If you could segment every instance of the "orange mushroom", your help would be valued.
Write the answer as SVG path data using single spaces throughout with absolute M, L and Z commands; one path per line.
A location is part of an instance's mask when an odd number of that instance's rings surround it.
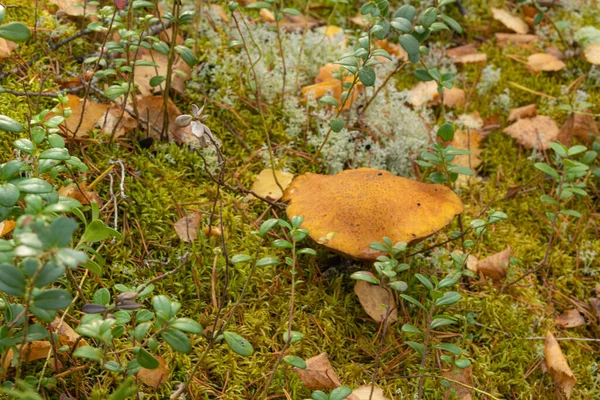
M 302 226 L 307 229 L 311 238 L 330 249 L 356 259 L 375 260 L 381 253 L 368 247 L 372 242 L 380 241 L 386 235 L 394 242 L 413 242 L 431 235 L 450 223 L 456 215 L 462 212 L 463 206 L 459 197 L 450 189 L 441 185 L 424 183 L 396 176 L 387 171 L 367 168 L 361 168 L 354 170 L 347 170 L 335 175 L 324 175 L 308 173 L 296 178 L 284 193 L 283 200 L 289 202 L 287 209 L 288 218 L 297 215 L 305 217 Z

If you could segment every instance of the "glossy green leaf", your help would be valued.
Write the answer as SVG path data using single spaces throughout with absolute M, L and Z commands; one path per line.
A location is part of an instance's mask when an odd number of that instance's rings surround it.
M 236 333 L 226 331 L 222 333 L 225 341 L 231 350 L 240 355 L 246 357 L 250 356 L 253 352 L 253 348 L 251 344 L 244 338 Z
M 302 369 L 306 369 L 307 366 L 305 361 L 301 358 L 297 356 L 293 355 L 287 355 L 289 356 L 285 356 L 283 360 L 290 365 L 297 368 Z
M 4 25 L 0 25 L 0 37 L 18 43 L 27 41 L 31 37 L 31 33 L 27 26 L 20 22 L 11 22 Z
M 162 332 L 161 331 L 161 336 L 167 343 L 171 347 L 175 350 L 182 353 L 189 353 L 191 350 L 191 344 L 189 338 L 182 332 L 176 329 L 169 328 Z
M 136 355 L 136 358 L 141 366 L 144 368 L 152 370 L 158 368 L 159 364 L 158 360 L 151 354 L 146 350 L 142 348 L 141 347 Z

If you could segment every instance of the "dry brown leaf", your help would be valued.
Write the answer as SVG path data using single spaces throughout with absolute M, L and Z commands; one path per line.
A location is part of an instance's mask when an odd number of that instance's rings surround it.
M 77 333 L 63 320 L 61 324 L 61 318 L 56 317 L 54 321 L 50 325 L 54 331 L 58 334 L 59 341 L 61 345 L 68 345 L 70 348 L 77 342 L 77 343 L 77 347 L 88 346 L 89 344 L 83 339 L 76 341 L 81 336 Z
M 546 366 L 553 377 L 555 385 L 559 387 L 566 397 L 570 399 L 571 392 L 577 381 L 568 364 L 566 359 L 561 350 L 558 342 L 549 330 L 546 335 L 544 353 Z
M 419 82 L 412 87 L 409 92 L 409 102 L 415 107 L 419 107 L 424 104 L 431 105 L 439 104 L 440 95 L 437 89 L 437 83 L 433 81 L 427 82 Z M 464 105 L 465 99 L 465 95 L 464 90 L 454 87 L 451 89 L 444 89 L 444 105 L 452 108 Z
M 283 194 L 281 187 L 284 191 L 289 186 L 293 179 L 294 175 L 288 172 L 279 170 L 275 170 L 273 175 L 273 170 L 269 169 L 263 169 L 256 177 L 251 190 L 260 197 L 276 201 L 282 198 Z M 278 181 L 279 185 L 276 185 Z M 275 177 L 277 181 L 276 183 Z
M 510 113 L 508 118 L 508 122 L 512 122 L 524 118 L 531 118 L 537 116 L 537 105 L 535 104 L 528 105 L 516 108 L 510 110 Z
M 386 39 L 382 39 L 384 40 L 379 40 L 375 42 L 376 47 L 381 48 L 387 51 L 391 55 L 402 61 L 408 61 L 408 54 L 401 45 L 395 43 L 391 43 Z
M 514 33 L 516 34 L 502 33 L 495 33 L 496 40 L 496 44 L 501 47 L 505 47 L 510 44 L 521 45 L 521 46 L 528 45 L 535 43 L 539 38 L 537 35 L 531 34 L 522 34 Z
M 595 65 L 600 65 L 600 43 L 595 43 L 587 46 L 584 51 L 584 54 L 587 61 Z
M 13 50 L 15 50 L 18 46 L 18 44 L 14 42 L 6 40 L 7 39 L 0 38 L 0 59 L 6 58 L 10 56 Z
M 340 380 L 330 363 L 327 354 L 325 352 L 306 360 L 306 369 L 302 370 L 303 369 L 293 368 L 307 389 L 314 390 L 322 390 L 333 389 L 341 385 L 341 381 Z
M 201 217 L 201 213 L 192 213 L 187 215 L 179 220 L 174 224 L 174 228 L 179 238 L 184 242 L 193 242 L 197 237 L 198 230 L 200 225 Z
M 384 321 L 388 312 L 388 303 L 390 308 L 388 320 L 390 323 L 398 321 L 398 313 L 395 301 L 392 292 L 378 285 L 374 285 L 364 281 L 358 280 L 355 285 L 354 290 L 365 312 L 374 320 L 378 322 Z
M 209 6 L 212 11 L 223 21 L 225 22 L 229 22 L 229 17 L 222 6 L 218 4 L 210 4 Z
M 264 22 L 275 22 L 275 16 L 272 11 L 269 10 L 265 8 L 261 8 L 259 12 L 259 14 Z
M 568 119 L 560 129 L 557 139 L 559 142 L 567 146 L 571 146 L 573 137 L 585 142 L 590 142 L 590 135 L 598 136 L 599 131 L 592 115 L 577 113 L 571 113 Z M 590 110 L 584 110 L 584 112 L 590 113 Z
M 569 309 L 571 310 L 566 310 L 556 318 L 555 323 L 565 328 L 574 328 L 585 325 L 585 320 L 584 318 L 577 309 Z
M 87 188 L 87 183 L 84 181 L 76 183 L 73 183 L 66 187 L 64 186 L 60 188 L 58 192 L 59 196 L 62 196 L 72 198 L 78 201 L 84 205 L 88 205 L 92 202 L 97 203 L 101 209 L 103 203 L 101 199 L 97 193 L 93 191 L 89 191 Z
M 51 351 L 52 345 L 47 341 L 33 341 L 33 342 L 26 344 L 25 347 L 21 353 L 24 357 L 24 362 L 28 362 L 40 359 L 46 358 Z M 6 369 L 9 367 L 14 353 L 11 347 L 6 352 L 5 360 L 4 358 L 3 368 Z
M 214 226 L 210 228 L 207 226 L 205 227 L 203 227 L 202 232 L 207 236 L 217 237 L 221 237 L 222 236 L 222 232 L 220 227 L 216 226 Z M 224 236 L 227 238 L 227 235 Z
M 449 57 L 457 57 L 474 54 L 477 52 L 477 47 L 473 44 L 465 44 L 467 45 L 463 45 L 452 48 L 446 50 L 446 55 Z
M 372 385 L 365 385 L 353 390 L 351 394 L 348 398 L 348 400 L 389 400 L 384 395 L 384 391 L 378 387 L 374 387 L 372 392 Z
M 519 34 L 525 34 L 529 31 L 529 27 L 523 20 L 504 9 L 502 9 L 491 7 L 492 15 L 494 19 L 500 22 L 504 25 L 509 29 Z
M 99 122 L 102 126 L 102 133 L 112 135 L 114 131 L 115 138 L 120 137 L 126 134 L 137 127 L 138 123 L 136 119 L 129 115 L 129 113 L 122 111 L 121 107 L 115 105 L 110 106 L 105 115 L 101 118 Z
M 170 373 L 170 371 L 164 358 L 160 356 L 154 356 L 157 360 L 159 362 L 159 366 L 155 369 L 151 369 L 141 368 L 137 374 L 137 376 L 141 382 L 148 386 L 156 389 L 157 388 L 166 381 Z
M 282 29 L 288 32 L 297 32 L 302 31 L 305 29 L 310 30 L 315 27 L 319 22 L 312 17 L 307 17 L 303 15 L 297 15 L 285 14 L 284 19 L 279 23 Z
M 313 85 L 306 86 L 301 89 L 301 93 L 305 98 L 310 94 L 314 95 L 314 97 L 318 99 L 330 93 L 337 101 L 339 106 L 343 105 L 342 98 L 342 80 L 338 79 L 334 77 L 334 71 L 338 71 L 335 75 L 339 76 L 340 65 L 330 63 L 321 67 Z M 348 109 L 358 97 L 363 87 L 359 82 L 353 89 L 349 97 L 345 103 L 343 109 Z M 344 83 L 353 81 L 353 76 L 346 76 L 342 79 Z
M 565 56 L 557 46 L 549 46 L 545 48 L 545 53 L 549 54 L 554 56 L 560 60 L 564 60 L 565 58 Z
M 596 297 L 592 297 L 594 298 L 590 298 L 589 300 L 591 307 L 592 314 L 597 318 L 600 318 L 600 299 Z
M 472 364 L 466 368 L 462 369 L 454 369 L 442 372 L 445 378 L 454 380 L 468 386 L 473 387 L 474 384 L 472 372 Z M 457 400 L 471 400 L 473 395 L 473 391 L 472 389 L 456 383 L 450 382 L 450 388 L 454 390 L 454 398 Z
M 50 0 L 50 2 L 56 5 L 62 11 L 66 14 L 70 16 L 80 16 L 84 14 L 84 2 L 81 0 Z M 96 12 L 97 8 L 95 5 L 86 5 L 85 8 L 85 13 L 87 14 Z
M 481 145 L 484 137 L 474 130 L 469 132 L 461 130 L 457 130 L 451 143 L 452 147 L 456 149 L 461 149 L 470 150 L 472 154 L 466 155 L 457 155 L 452 162 L 453 164 L 470 168 L 473 170 L 481 164 L 480 153 L 481 155 Z
M 11 232 L 16 226 L 16 222 L 11 220 L 5 220 L 0 222 L 0 238 L 1 238 Z
M 473 54 L 469 54 L 455 57 L 454 62 L 457 64 L 481 63 L 483 63 L 487 62 L 487 54 L 485 53 L 477 53 Z
M 468 128 L 473 130 L 477 130 L 483 128 L 484 122 L 480 115 L 478 111 L 467 114 L 463 114 L 459 115 L 456 122 L 463 127 Z
M 527 66 L 536 72 L 547 71 L 558 71 L 563 69 L 567 65 L 559 59 L 554 55 L 545 53 L 536 53 L 528 56 L 527 61 Z
M 504 250 L 500 252 L 481 260 L 477 264 L 477 270 L 482 273 L 486 276 L 494 280 L 501 280 L 505 278 L 507 274 L 506 267 L 509 265 L 511 252 L 511 248 L 509 247 Z
M 89 99 L 85 100 L 73 95 L 67 95 L 68 101 L 65 107 L 69 107 L 72 113 L 61 125 L 68 136 L 72 136 L 83 137 L 98 124 L 102 124 L 102 118 L 105 114 L 109 106 L 108 104 L 101 104 Z M 47 119 L 51 118 L 55 114 L 49 113 Z
M 150 51 L 141 47 L 137 54 L 136 62 L 142 60 L 156 63 L 159 67 L 149 66 L 136 66 L 134 78 L 134 82 L 137 86 L 142 96 L 148 96 L 156 92 L 164 91 L 164 83 L 153 88 L 150 85 L 150 80 L 156 76 L 166 76 L 168 68 L 168 56 L 162 54 L 155 51 Z M 191 76 L 191 69 L 181 58 L 177 58 L 173 64 L 171 78 L 171 88 L 181 94 L 185 94 L 185 83 Z
M 159 132 L 163 131 L 164 121 L 164 112 L 163 108 L 164 100 L 164 96 L 150 96 L 144 97 L 138 96 L 136 99 L 138 112 L 140 117 L 147 121 L 147 126 L 143 126 L 144 129 L 148 128 L 148 136 L 154 137 L 159 136 Z M 169 97 L 167 105 L 167 112 L 169 117 L 167 130 L 169 139 L 177 141 L 179 143 L 188 143 L 192 141 L 194 137 L 191 131 L 191 124 L 183 128 L 179 127 L 175 124 L 175 120 L 181 113 L 173 101 Z
M 506 133 L 517 140 L 517 142 L 527 148 L 532 148 L 536 147 L 544 150 L 550 148 L 550 142 L 555 141 L 557 138 L 559 131 L 557 124 L 548 116 L 538 115 L 532 118 L 519 119 L 514 123 L 503 130 Z

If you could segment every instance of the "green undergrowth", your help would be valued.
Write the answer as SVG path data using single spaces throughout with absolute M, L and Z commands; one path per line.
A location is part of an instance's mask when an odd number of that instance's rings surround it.
M 132 147 L 104 144 L 87 146 L 83 151 L 93 170 L 90 180 L 119 160 L 125 165 L 124 197 L 117 197 L 116 226 L 109 179 L 102 180 L 96 190 L 107 205 L 102 214 L 106 222 L 124 233 L 123 243 L 105 243 L 103 253 L 108 265 L 102 277 L 90 276 L 83 286 L 83 294 L 89 299 L 97 288 L 105 287 L 113 292 L 116 283 L 134 287 L 177 267 L 183 254 L 190 255 L 179 273 L 155 282 L 155 294 L 166 294 L 182 303 L 181 315 L 196 319 L 207 329 L 212 326 L 215 312 L 211 290 L 219 297 L 226 270 L 220 237 L 208 237 L 201 228 L 223 224 L 229 254 L 241 253 L 283 256 L 250 234 L 264 219 L 285 214 L 280 208 L 264 214 L 267 205 L 257 200 L 247 200 L 244 193 L 221 187 L 222 217 L 209 218 L 217 195 L 217 186 L 206 173 L 204 162 L 197 152 L 184 146 L 156 142 L 144 150 L 131 141 Z M 463 281 L 459 291 L 464 297 L 451 312 L 463 321 L 445 332 L 444 340 L 464 347 L 473 363 L 474 386 L 499 398 L 558 399 L 550 375 L 542 373 L 543 340 L 532 338 L 544 337 L 549 329 L 558 337 L 596 337 L 599 329 L 594 323 L 568 330 L 553 327 L 556 315 L 572 307 L 573 298 L 585 304 L 597 282 L 598 260 L 586 270 L 578 251 L 584 249 L 600 254 L 600 242 L 596 234 L 597 220 L 590 219 L 580 224 L 570 219 L 550 252 L 544 270 L 502 290 L 502 285 L 473 279 Z M 302 260 L 297 284 L 294 329 L 306 335 L 291 351 L 305 360 L 326 351 L 343 384 L 353 387 L 370 383 L 379 341 L 379 326 L 366 315 L 355 296 L 350 274 L 365 267 L 331 254 L 314 244 L 319 254 L 313 261 Z M 539 200 L 541 176 L 532 180 L 537 173 L 529 157 L 532 151 L 520 148 L 515 141 L 498 130 L 491 133 L 484 142 L 480 179 L 461 191 L 467 222 L 489 207 L 508 213 L 509 220 L 493 227 L 472 254 L 481 259 L 511 246 L 513 258 L 506 281 L 512 281 L 537 265 L 544 257 L 550 228 L 544 217 L 545 207 Z M 250 399 L 257 394 L 283 343 L 281 337 L 286 329 L 291 275 L 284 266 L 262 268 L 252 279 L 247 293 L 229 328 L 244 336 L 256 350 L 248 359 L 235 354 L 223 343 L 218 343 L 205 358 L 191 389 L 199 399 Z M 265 140 L 262 123 L 255 110 L 236 101 L 234 108 L 244 121 L 240 121 L 231 111 L 208 102 L 206 123 L 222 142 L 226 159 L 225 176 L 229 184 L 249 187 L 265 165 L 259 151 Z M 505 54 L 524 55 L 516 48 L 498 49 L 487 43 L 480 49 L 488 54 L 488 64 L 502 68 L 502 81 L 488 93 L 477 97 L 464 112 L 479 111 L 483 118 L 499 113 L 502 125 L 507 115 L 485 107 L 508 88 L 515 107 L 539 101 L 540 97 L 507 84 L 507 80 L 559 98 L 562 87 L 578 77 L 565 73 L 534 74 Z M 380 386 L 389 398 L 413 398 L 418 381 L 395 377 L 419 374 L 419 359 L 405 343 L 408 335 L 399 329 L 409 316 L 400 311 L 400 320 L 390 327 L 380 359 Z M 562 340 L 561 347 L 578 381 L 572 399 L 594 399 L 597 393 L 598 344 Z M 168 381 L 155 391 L 144 387 L 144 399 L 166 399 L 195 365 L 206 344 L 206 337 L 196 336 L 191 356 L 181 355 L 164 346 L 158 351 L 172 371 Z M 272 142 L 282 145 L 277 152 L 276 167 L 300 171 L 308 162 L 299 153 L 312 151 L 308 148 L 283 150 L 288 140 L 281 109 L 274 104 L 265 115 Z M 284 388 L 292 399 L 308 398 L 311 394 L 288 367 L 280 367 L 272 387 Z M 182 243 L 172 226 L 177 220 L 192 212 L 202 213 L 198 238 L 191 244 Z M 26 98 L 3 94 L 0 112 L 22 121 L 30 113 Z M 247 267 L 230 267 L 228 312 L 249 276 Z M 104 375 L 89 383 L 90 398 L 105 399 L 112 377 Z M 92 368 L 86 372 L 69 375 L 59 380 L 58 387 L 70 387 L 101 372 Z M 445 267 L 431 255 L 418 260 L 421 270 L 441 276 Z M 428 379 L 424 399 L 442 399 L 446 390 L 439 380 Z M 176 100 L 182 111 L 189 112 L 192 103 L 202 104 L 202 94 L 197 92 Z M 585 214 L 598 209 L 599 199 L 594 195 L 574 207 Z M 0 153 L 9 155 L 13 137 L 4 133 L 0 140 Z M 473 65 L 463 67 L 467 82 L 473 83 L 481 67 Z M 112 192 L 117 192 L 122 169 L 118 163 L 113 170 Z M 10 18 L 31 20 L 30 4 Z M 580 59 L 567 62 L 567 70 L 590 68 Z M 461 246 L 455 241 L 439 250 L 442 258 Z M 548 107 L 557 124 L 568 118 L 564 112 Z M 35 51 L 35 46 L 22 46 L 21 56 L 27 60 Z M 521 193 L 505 200 L 508 188 L 523 185 Z M 206 90 L 224 83 L 196 81 L 192 82 Z M 1 85 L 21 91 L 22 85 L 8 78 Z M 420 245 L 442 242 L 447 237 L 442 233 Z M 591 103 L 600 101 L 599 90 L 589 90 Z M 81 41 L 75 41 L 73 53 L 86 47 Z M 409 87 L 410 78 L 396 83 L 398 88 Z M 33 362 L 31 370 L 40 371 L 42 362 Z M 33 79 L 26 90 L 40 90 Z M 310 168 L 318 173 L 325 170 L 319 163 Z M 250 150 L 228 129 L 232 126 Z M 43 89 L 50 90 L 53 82 L 47 81 Z M 218 284 L 216 290 L 211 283 L 214 275 Z M 234 82 L 240 88 L 242 77 Z

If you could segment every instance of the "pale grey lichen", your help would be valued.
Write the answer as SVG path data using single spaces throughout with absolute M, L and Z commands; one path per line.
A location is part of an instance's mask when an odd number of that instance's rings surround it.
M 480 80 L 477 86 L 477 91 L 479 95 L 484 95 L 490 92 L 493 88 L 497 86 L 500 81 L 502 69 L 500 68 L 496 68 L 492 65 L 487 65 L 482 71 Z

